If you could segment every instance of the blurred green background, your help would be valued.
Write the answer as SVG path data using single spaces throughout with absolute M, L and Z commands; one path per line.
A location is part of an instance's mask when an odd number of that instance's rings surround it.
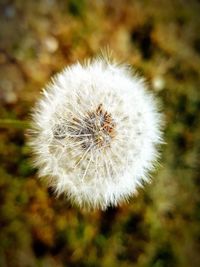
M 117 59 L 135 66 L 139 73 L 147 78 L 150 90 L 162 101 L 162 109 L 166 117 L 165 138 L 166 144 L 162 149 L 161 166 L 152 175 L 152 183 L 139 190 L 139 194 L 132 199 L 130 203 L 117 208 L 110 208 L 106 211 L 85 212 L 72 206 L 63 198 L 56 199 L 50 191 L 37 178 L 36 172 L 29 162 L 30 151 L 26 144 L 24 130 L 16 125 L 0 126 L 0 133 L 0 267 L 61 267 L 65 266 L 80 267 L 183 267 L 200 267 L 200 177 L 198 171 L 198 158 L 200 146 L 200 128 L 198 114 L 200 107 L 200 1 L 194 0 L 153 0 L 149 1 L 117 0 L 68 0 L 41 0 L 37 1 L 9 0 L 0 0 L 0 119 L 28 120 L 31 108 L 40 96 L 40 91 L 51 76 L 67 65 L 99 53 L 101 48 L 110 47 Z

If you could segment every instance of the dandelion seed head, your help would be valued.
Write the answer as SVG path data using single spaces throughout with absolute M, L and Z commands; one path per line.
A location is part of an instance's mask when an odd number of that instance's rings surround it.
M 57 195 L 63 194 L 74 203 L 80 207 L 104 209 L 110 205 L 115 206 L 125 200 L 129 199 L 145 181 L 149 181 L 148 172 L 152 170 L 158 157 L 157 146 L 162 141 L 160 128 L 161 116 L 157 109 L 157 105 L 152 95 L 147 91 L 145 82 L 130 71 L 126 66 L 122 66 L 104 59 L 95 59 L 83 65 L 77 63 L 59 73 L 46 87 L 33 112 L 33 121 L 29 141 L 34 153 L 34 162 L 38 169 L 40 177 L 46 177 L 49 186 L 53 187 Z

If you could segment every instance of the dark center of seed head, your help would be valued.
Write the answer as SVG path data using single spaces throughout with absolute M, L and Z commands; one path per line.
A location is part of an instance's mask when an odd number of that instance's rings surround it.
M 111 141 L 115 136 L 115 123 L 110 113 L 104 110 L 101 103 L 96 110 L 90 111 L 85 114 L 82 118 L 75 118 L 77 117 L 72 118 L 72 121 L 58 125 L 54 128 L 53 133 L 55 139 L 63 139 L 68 136 L 74 140 L 76 140 L 81 144 L 82 148 L 87 150 L 91 147 L 102 148 L 110 146 Z
M 80 119 L 76 118 L 72 119 L 74 120 L 74 126 L 72 122 L 72 126 L 71 129 L 75 128 L 75 132 L 74 132 L 77 137 L 77 139 L 81 142 L 81 146 L 85 149 L 87 149 L 92 146 L 92 147 L 101 148 L 109 146 L 111 142 L 115 135 L 115 124 L 112 118 L 111 114 L 104 110 L 102 104 L 100 104 L 97 108 L 96 110 L 87 112 L 85 117 L 80 120 Z

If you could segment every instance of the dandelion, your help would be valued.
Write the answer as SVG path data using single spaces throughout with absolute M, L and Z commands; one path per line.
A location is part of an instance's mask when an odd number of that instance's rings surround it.
M 160 126 L 161 122 L 160 115 L 157 110 L 157 105 L 153 97 L 147 90 L 144 80 L 132 74 L 130 68 L 106 59 L 99 58 L 90 61 L 83 65 L 77 63 L 65 69 L 55 77 L 47 86 L 43 92 L 43 96 L 38 102 L 33 112 L 33 119 L 29 142 L 33 150 L 34 156 L 34 164 L 38 169 L 39 177 L 43 177 L 54 190 L 58 196 L 63 194 L 75 204 L 82 208 L 98 208 L 105 209 L 109 206 L 115 206 L 128 199 L 137 192 L 138 187 L 142 186 L 144 182 L 150 180 L 148 172 L 152 170 L 158 157 L 157 146 L 161 141 L 161 135 Z

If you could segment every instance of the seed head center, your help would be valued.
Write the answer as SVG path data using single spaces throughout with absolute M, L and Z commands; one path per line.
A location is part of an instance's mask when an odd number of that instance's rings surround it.
M 101 103 L 97 108 L 96 110 L 90 111 L 86 113 L 85 117 L 81 120 L 77 118 L 74 118 L 74 122 L 78 123 L 77 127 L 76 132 L 78 136 L 79 141 L 82 141 L 82 146 L 85 150 L 92 146 L 98 148 L 100 148 L 110 146 L 111 140 L 114 138 L 115 134 L 115 124 L 112 117 L 108 112 L 103 109 L 103 105 Z
M 110 113 L 109 113 L 104 109 L 101 103 L 95 110 L 86 112 L 84 116 L 78 117 L 73 117 L 71 121 L 66 121 L 66 123 L 58 124 L 53 128 L 53 134 L 55 139 L 64 139 L 68 136 L 71 140 L 76 141 L 86 150 L 90 148 L 97 149 L 105 148 L 110 146 L 112 140 L 116 134 L 116 129 L 115 131 L 116 126 L 114 121 Z

